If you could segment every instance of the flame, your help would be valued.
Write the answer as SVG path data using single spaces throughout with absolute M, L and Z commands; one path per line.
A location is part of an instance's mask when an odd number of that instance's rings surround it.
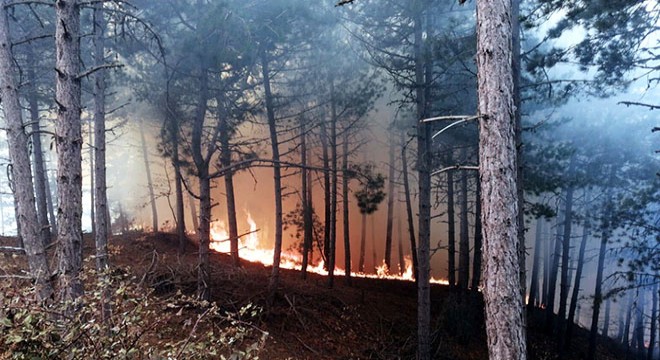
M 273 266 L 273 249 L 263 248 L 260 243 L 257 224 L 247 211 L 247 222 L 249 226 L 249 232 L 239 238 L 239 256 L 244 260 L 269 266 Z M 409 281 L 414 281 L 412 261 L 407 255 L 404 259 L 405 264 L 402 274 L 391 274 L 383 259 L 383 263 L 375 268 L 375 273 L 350 272 L 352 277 L 365 278 L 398 280 Z M 230 246 L 229 235 L 224 221 L 216 221 L 211 224 L 210 234 L 211 238 L 210 246 L 212 250 L 222 253 L 230 253 Z M 280 262 L 280 267 L 286 269 L 296 270 L 300 271 L 302 267 L 302 254 L 293 250 L 282 250 Z M 314 264 L 309 264 L 307 268 L 307 272 L 327 276 L 328 272 L 324 267 L 324 262 L 321 260 Z M 345 276 L 346 271 L 340 267 L 336 267 L 334 271 L 334 275 L 339 276 Z M 431 283 L 448 285 L 447 281 L 442 279 L 438 279 L 431 277 Z

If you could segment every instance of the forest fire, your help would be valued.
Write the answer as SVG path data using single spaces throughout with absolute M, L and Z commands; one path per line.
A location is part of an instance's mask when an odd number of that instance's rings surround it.
M 249 225 L 249 232 L 239 239 L 239 255 L 244 260 L 269 266 L 273 266 L 273 250 L 261 247 L 257 224 L 248 212 L 246 221 Z M 385 263 L 376 267 L 374 273 L 369 273 L 351 272 L 351 276 L 363 278 L 385 279 L 407 281 L 414 281 L 412 262 L 409 257 L 405 257 L 405 268 L 402 274 L 391 274 Z M 210 246 L 212 250 L 222 253 L 230 253 L 230 248 L 229 235 L 224 221 L 216 221 L 211 224 L 211 241 Z M 301 271 L 302 266 L 302 254 L 294 250 L 282 250 L 280 265 L 281 268 Z M 323 276 L 327 276 L 328 272 L 325 268 L 322 259 L 315 264 L 310 264 L 307 269 L 308 272 L 315 273 Z M 431 283 L 448 285 L 447 281 L 442 279 L 431 278 Z M 346 272 L 343 268 L 336 267 L 334 273 L 337 276 L 344 276 Z

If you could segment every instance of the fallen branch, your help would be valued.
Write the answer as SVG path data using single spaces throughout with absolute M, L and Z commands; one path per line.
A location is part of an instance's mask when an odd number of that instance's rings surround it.
M 0 248 L 0 252 L 16 252 L 23 253 L 25 252 L 24 248 L 20 247 L 13 247 L 3 246 L 1 247 Z

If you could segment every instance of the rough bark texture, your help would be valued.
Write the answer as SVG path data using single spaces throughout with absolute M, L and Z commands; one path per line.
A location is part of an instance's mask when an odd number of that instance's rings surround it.
M 0 6 L 0 97 L 2 101 L 7 130 L 7 137 L 9 145 L 9 152 L 14 180 L 14 189 L 17 202 L 18 213 L 17 222 L 21 224 L 20 233 L 27 258 L 31 276 L 34 280 L 39 299 L 45 301 L 52 297 L 53 289 L 50 279 L 50 273 L 43 241 L 40 235 L 40 228 L 35 203 L 30 161 L 27 144 L 28 139 L 23 127 L 23 123 L 17 85 L 14 75 L 15 70 L 11 46 L 8 20 L 5 6 L 8 1 L 1 1 Z
M 279 282 L 279 275 L 282 241 L 282 214 L 283 210 L 282 206 L 281 175 L 279 146 L 277 130 L 271 86 L 269 64 L 269 60 L 266 54 L 262 52 L 262 73 L 264 85 L 264 90 L 266 110 L 269 128 L 273 165 L 274 192 L 275 202 L 275 237 L 272 273 L 269 282 L 268 303 L 272 304 Z
M 460 200 L 460 231 L 459 254 L 459 271 L 458 286 L 463 289 L 467 289 L 469 281 L 469 233 L 468 210 L 468 187 L 467 174 L 463 173 L 460 180 L 461 187 Z
M 474 243 L 473 266 L 473 270 L 472 283 L 471 287 L 473 291 L 478 291 L 481 282 L 482 264 L 482 252 L 483 240 L 481 221 L 482 212 L 481 209 L 481 186 L 477 175 L 476 193 L 475 198 L 475 218 Z
M 418 339 L 417 360 L 431 359 L 431 328 L 430 321 L 431 315 L 430 292 L 430 221 L 431 199 L 431 188 L 430 167 L 431 161 L 430 132 L 428 124 L 420 121 L 427 116 L 427 108 L 426 90 L 427 84 L 425 76 L 425 63 L 428 59 L 423 41 L 422 9 L 425 4 L 421 1 L 415 1 L 414 38 L 415 49 L 416 119 L 413 125 L 417 130 L 417 162 L 419 195 L 418 202 L 418 270 L 416 282 L 417 286 L 417 323 Z
M 479 158 L 482 192 L 482 222 L 484 239 L 483 284 L 488 345 L 490 359 L 526 360 L 526 339 L 523 314 L 523 298 L 521 290 L 520 261 L 520 243 L 518 235 L 518 196 L 516 182 L 516 160 L 514 87 L 512 69 L 512 42 L 511 1 L 491 0 L 478 0 L 477 5 L 477 56 L 480 126 L 480 147 Z
M 82 265 L 82 185 L 81 150 L 83 142 L 81 131 L 81 81 L 79 77 L 80 67 L 80 15 L 79 2 L 75 0 L 58 0 L 55 5 L 56 11 L 56 91 L 57 117 L 55 129 L 55 140 L 58 157 L 57 180 L 58 190 L 58 249 L 58 268 L 59 296 L 60 300 L 74 302 L 83 292 L 83 285 L 78 276 Z

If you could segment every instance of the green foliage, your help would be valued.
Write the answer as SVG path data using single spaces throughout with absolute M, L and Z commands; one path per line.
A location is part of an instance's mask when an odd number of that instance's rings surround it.
M 386 194 L 383 190 L 385 183 L 385 177 L 379 173 L 375 173 L 374 166 L 373 164 L 368 164 L 361 166 L 355 166 L 352 171 L 360 182 L 362 186 L 361 189 L 355 192 L 355 196 L 359 207 L 362 214 L 372 214 L 378 209 L 378 205 L 384 200 Z
M 257 328 L 251 321 L 260 315 L 261 309 L 250 304 L 235 313 L 225 312 L 216 303 L 201 302 L 179 293 L 168 299 L 159 298 L 138 284 L 138 280 L 126 271 L 116 271 L 99 281 L 94 271 L 85 271 L 82 280 L 92 285 L 75 306 L 75 314 L 67 314 L 65 304 L 54 304 L 44 305 L 37 302 L 33 287 L 19 286 L 5 282 L 0 287 L 0 291 L 5 295 L 0 298 L 0 330 L 4 335 L 0 340 L 0 359 L 112 359 L 116 358 L 129 359 L 173 358 L 180 359 L 257 359 L 269 334 Z M 103 319 L 103 304 L 109 305 L 111 309 L 104 323 Z

